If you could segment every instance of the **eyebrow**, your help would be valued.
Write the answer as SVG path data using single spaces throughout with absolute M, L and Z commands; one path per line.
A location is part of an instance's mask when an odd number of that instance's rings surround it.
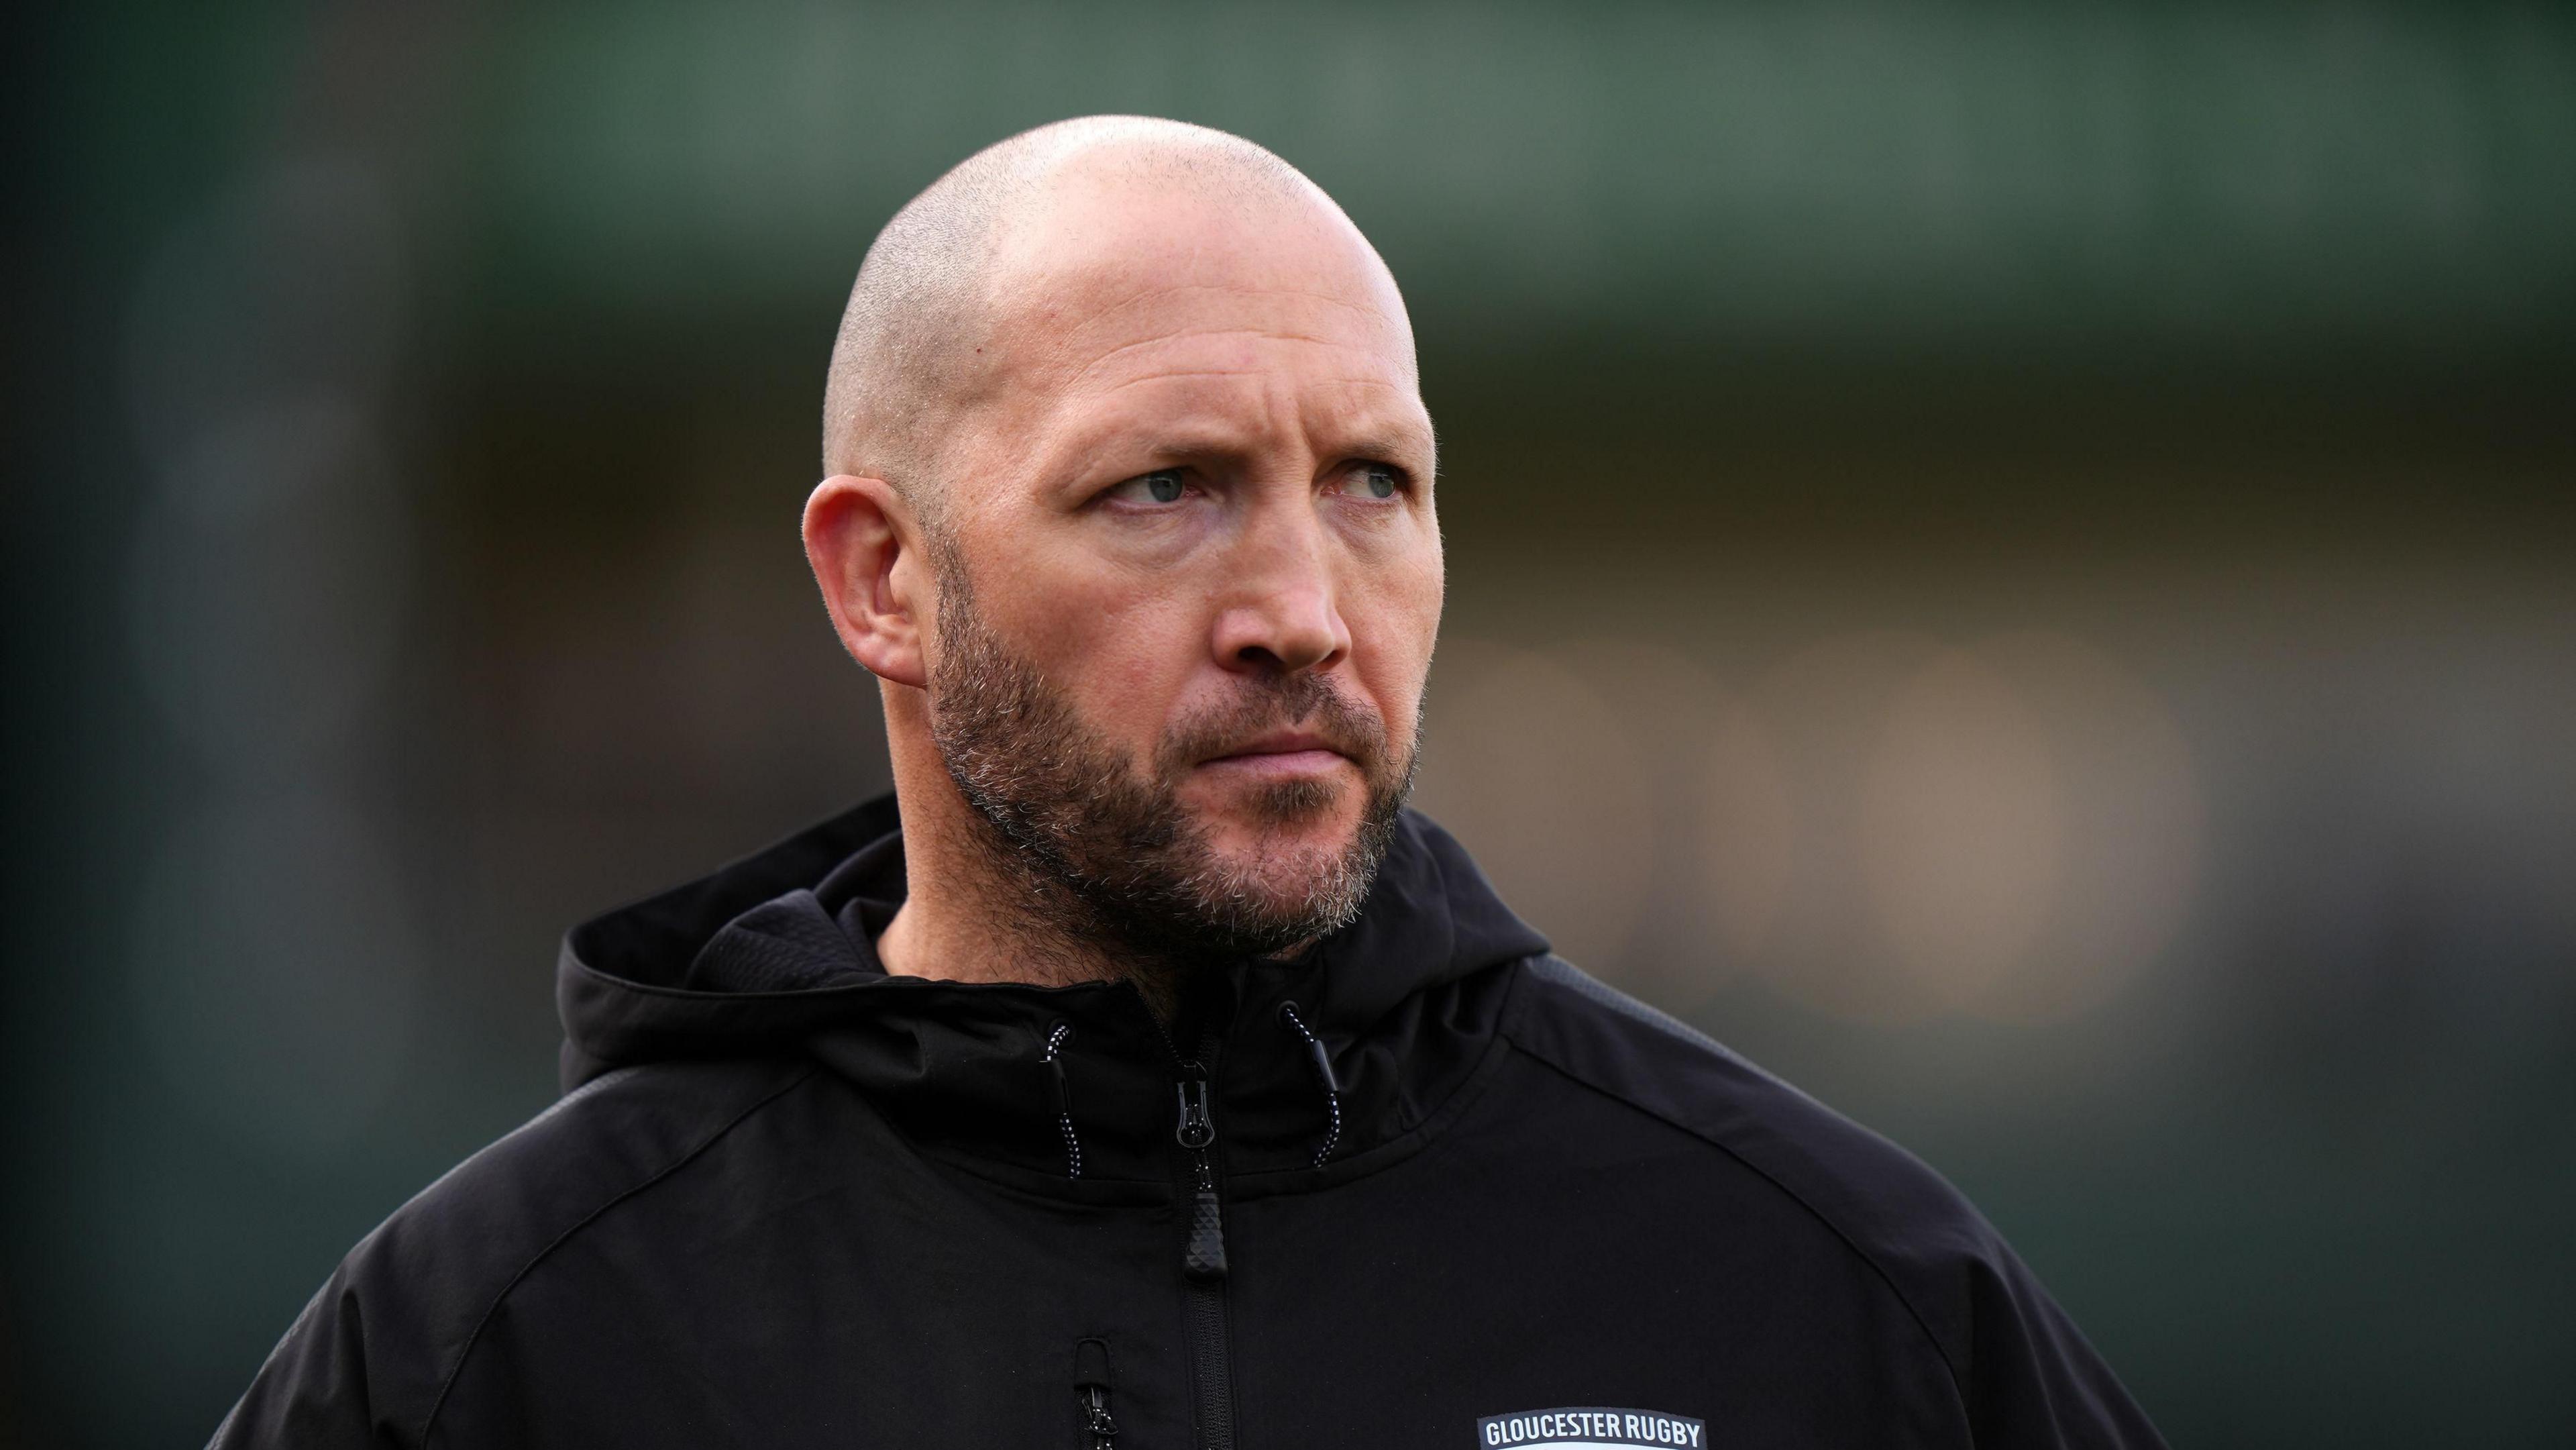
M 1084 470 L 1083 460 L 1122 446 L 1133 446 L 1141 453 L 1176 458 L 1241 456 L 1256 450 L 1259 436 L 1220 425 L 1184 421 L 1173 425 L 1139 420 L 1111 422 L 1077 437 L 1070 455 L 1076 473 Z M 1333 450 L 1337 457 L 1391 462 L 1418 459 L 1423 467 L 1436 467 L 1436 440 L 1432 430 L 1375 421 L 1345 437 Z
M 1416 435 L 1412 429 L 1395 432 L 1372 432 L 1359 435 L 1341 449 L 1345 456 L 1393 462 L 1417 453 L 1427 461 L 1436 456 L 1436 442 L 1427 428 Z

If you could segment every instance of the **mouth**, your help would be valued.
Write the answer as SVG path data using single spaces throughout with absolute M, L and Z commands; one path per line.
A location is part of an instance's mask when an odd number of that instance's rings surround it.
M 1262 779 L 1276 780 L 1321 775 L 1343 764 L 1356 764 L 1325 736 L 1314 732 L 1289 730 L 1269 732 L 1201 762 L 1201 768 Z

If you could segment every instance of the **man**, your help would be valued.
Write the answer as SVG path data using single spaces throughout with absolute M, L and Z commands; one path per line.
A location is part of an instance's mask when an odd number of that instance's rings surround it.
M 408 1204 L 349 1255 L 217 1435 L 219 1445 L 1330 1446 L 2154 1444 L 2148 1423 L 1994 1232 L 1934 1174 L 1686 1028 L 1582 976 L 1496 899 L 1458 843 L 1403 807 L 1442 596 L 1433 435 L 1395 282 L 1347 217 L 1303 176 L 1249 142 L 1172 122 L 1100 117 L 1039 129 L 972 157 L 903 209 L 867 254 L 835 353 L 826 404 L 826 471 L 804 514 L 807 551 L 842 642 L 881 682 L 895 793 L 688 886 L 575 929 L 559 969 L 569 1097 Z

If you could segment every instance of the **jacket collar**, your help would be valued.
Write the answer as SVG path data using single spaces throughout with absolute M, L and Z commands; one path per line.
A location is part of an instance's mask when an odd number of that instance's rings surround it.
M 919 1147 L 1037 1185 L 1169 1182 L 1173 1171 L 1179 1081 L 1194 1063 L 1210 1077 L 1220 1155 L 1230 1177 L 1302 1179 L 1329 1142 L 1332 1163 L 1363 1157 L 1418 1132 L 1469 1077 L 1490 1043 L 1505 974 L 1491 969 L 1546 950 L 1546 941 L 1506 910 L 1454 838 L 1408 810 L 1357 922 L 1291 962 L 1229 962 L 1190 985 L 1176 1024 L 1167 1030 L 1128 984 L 970 984 L 888 975 L 873 942 L 904 898 L 904 858 L 894 799 L 885 795 L 690 884 L 588 922 L 567 934 L 558 973 L 566 1088 L 618 1066 L 683 1057 L 811 1055 L 848 1080 Z M 1328 1096 L 1309 1035 L 1321 1043 L 1337 1092 Z

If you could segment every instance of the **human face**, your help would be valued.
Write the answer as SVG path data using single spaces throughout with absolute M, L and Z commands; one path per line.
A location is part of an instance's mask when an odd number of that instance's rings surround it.
M 951 775 L 989 821 L 1055 819 L 1063 829 L 1013 844 L 1089 855 L 1094 880 L 1147 850 L 1098 833 L 1112 801 L 1149 802 L 1172 817 L 1156 872 L 1198 880 L 1252 925 L 1324 922 L 1402 798 L 1441 601 L 1441 553 L 1431 494 L 1434 457 L 1400 300 L 1374 256 L 1339 214 L 1305 198 L 1210 201 L 1117 180 L 1077 188 L 1004 242 L 983 397 L 945 453 L 944 545 L 954 554 L 932 638 L 931 718 Z M 995 710 L 996 692 L 967 688 L 970 674 L 1019 692 L 1020 703 Z M 1269 926 L 1237 940 L 1280 944 Z M 950 603 L 969 586 L 971 610 Z

